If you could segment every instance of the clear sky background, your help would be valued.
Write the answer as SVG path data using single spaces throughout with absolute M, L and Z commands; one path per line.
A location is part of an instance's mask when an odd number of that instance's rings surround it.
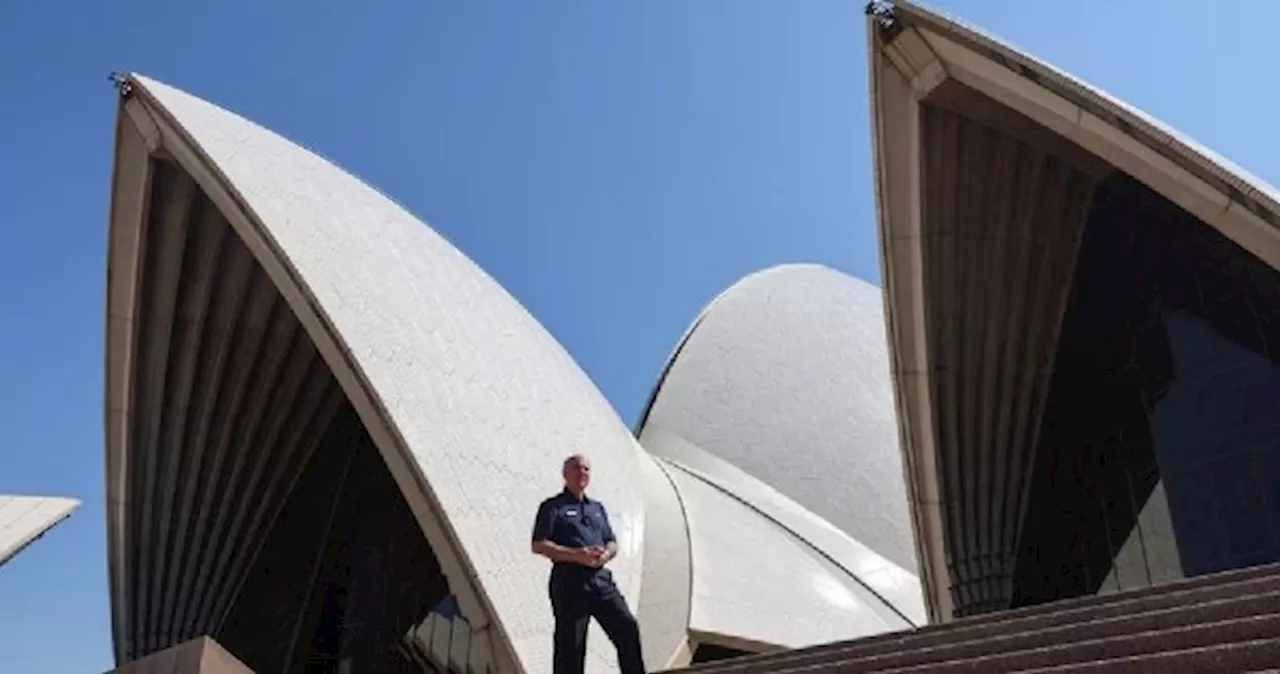
M 0 668 L 18 674 L 99 672 L 111 666 L 104 521 L 103 367 L 106 230 L 116 96 L 105 79 L 110 70 L 138 70 L 229 108 L 325 155 L 383 190 L 435 227 L 500 281 L 565 344 L 629 423 L 634 421 L 667 354 L 703 304 L 744 274 L 781 262 L 820 262 L 879 283 L 872 188 L 865 29 L 861 0 L 648 0 L 625 3 L 573 0 L 531 2 L 244 0 L 212 2 L 7 0 L 0 7 L 0 492 L 69 495 L 85 500 L 77 515 L 0 570 Z M 1148 111 L 1274 184 L 1280 173 L 1274 81 L 1280 1 L 1237 0 L 1224 12 L 1190 0 L 938 0 L 935 4 Z

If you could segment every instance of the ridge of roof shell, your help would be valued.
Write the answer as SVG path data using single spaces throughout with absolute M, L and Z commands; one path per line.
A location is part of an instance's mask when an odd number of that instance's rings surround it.
M 919 26 L 933 31 L 979 53 L 986 58 L 1044 87 L 1054 95 L 1120 129 L 1151 151 L 1179 166 L 1223 192 L 1249 211 L 1274 227 L 1280 228 L 1280 190 L 1212 150 L 1147 113 L 1012 44 L 954 16 L 919 3 L 902 0 L 892 0 L 886 16 L 904 26 Z

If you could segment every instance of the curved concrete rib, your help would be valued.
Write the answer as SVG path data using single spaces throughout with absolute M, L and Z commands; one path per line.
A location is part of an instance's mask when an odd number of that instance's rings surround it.
M 677 483 L 685 486 L 679 490 L 688 510 L 699 507 L 688 503 L 702 493 L 700 501 L 706 508 L 699 524 L 696 513 L 689 514 L 691 547 L 722 559 L 735 559 L 734 555 L 717 555 L 715 548 L 746 543 L 731 539 L 739 536 L 748 541 L 752 538 L 742 533 L 744 527 L 766 528 L 773 533 L 761 534 L 776 544 L 752 543 L 758 551 L 756 559 L 769 568 L 785 568 L 786 563 L 770 556 L 798 554 L 815 559 L 857 598 L 858 611 L 866 611 L 864 622 L 847 619 L 839 624 L 843 634 L 833 636 L 816 627 L 808 643 L 819 643 L 822 637 L 830 640 L 849 639 L 926 624 L 927 616 L 918 578 L 765 483 L 707 451 L 676 436 L 653 430 L 641 437 L 645 448 L 651 448 L 668 471 L 677 470 L 688 476 Z M 709 602 L 742 602 L 753 596 L 777 611 L 793 610 L 792 602 L 804 599 L 802 591 L 792 597 L 789 589 L 777 596 L 759 590 L 726 596 L 702 595 Z M 694 582 L 731 571 L 723 563 L 700 567 L 693 565 Z M 722 513 L 716 526 L 734 534 L 730 537 L 708 533 L 706 509 Z M 758 580 L 772 587 L 789 588 L 793 586 L 776 584 L 769 573 L 759 573 Z M 785 645 L 800 637 L 793 635 L 786 639 L 760 639 L 762 643 Z M 703 486 L 692 485 L 687 478 L 696 478 Z M 720 493 L 720 497 L 709 496 L 708 488 Z M 725 499 L 739 504 L 731 507 Z M 814 589 L 821 592 L 821 582 Z
M 1077 142 L 1123 170 L 1137 169 L 1135 176 L 1169 199 L 1181 204 L 1175 192 L 1186 187 L 1221 204 L 1205 213 L 1214 217 L 1224 207 L 1251 213 L 1274 228 L 1280 227 L 1280 190 L 1147 113 L 1086 82 L 970 24 L 917 3 L 898 0 L 893 3 L 895 17 L 904 24 L 922 30 L 950 77 L 973 82 L 998 100 L 1030 114 L 1033 119 Z M 1203 187 L 1195 186 L 1177 174 L 1178 169 L 1203 182 Z M 1157 177 L 1157 172 L 1182 183 L 1178 187 Z M 1205 194 L 1205 187 L 1219 194 L 1214 198 Z M 1218 226 L 1213 220 L 1202 217 L 1209 224 Z
M 463 611 L 478 633 L 488 629 L 498 671 L 543 671 L 550 665 L 551 621 L 545 595 L 546 564 L 530 555 L 526 541 L 536 504 L 555 490 L 561 459 L 573 451 L 589 451 L 598 468 L 593 492 L 608 504 L 624 552 L 612 567 L 627 596 L 640 596 L 645 526 L 643 494 L 631 478 L 640 468 L 640 448 L 595 387 L 554 339 L 501 287 L 436 233 L 383 195 L 323 159 L 238 116 L 153 80 L 133 75 L 122 103 L 112 213 L 108 337 L 108 494 L 114 624 L 117 658 L 164 637 L 133 633 L 137 621 L 136 594 L 147 590 L 127 572 L 149 529 L 129 523 L 146 502 L 133 502 L 130 489 L 149 488 L 131 477 L 129 445 L 141 430 L 132 422 L 134 370 L 141 360 L 134 337 L 146 299 L 138 271 L 149 263 L 164 265 L 139 249 L 156 165 L 176 165 L 190 180 L 189 198 L 205 198 L 248 251 L 280 298 L 279 309 L 298 323 L 298 344 L 314 348 L 317 386 L 329 372 L 372 438 L 437 555 Z M 163 485 L 167 466 L 163 459 L 144 472 L 180 511 L 183 488 Z M 589 652 L 592 669 L 610 670 L 612 657 L 607 640 L 596 638 Z M 158 616 L 166 612 L 154 599 L 141 603 Z M 198 371 L 176 359 L 179 374 Z M 206 396 L 197 380 L 188 396 Z M 163 347 L 183 354 L 181 341 Z M 152 323 L 166 319 L 148 308 Z M 165 577 L 184 578 L 179 568 Z M 152 596 L 169 596 L 158 586 Z
M 648 667 L 657 670 L 686 665 L 691 661 L 692 651 L 688 633 L 692 603 L 692 564 L 687 506 L 666 467 L 657 458 L 647 455 L 642 458 L 637 476 L 643 485 L 646 502 L 645 563 L 642 574 L 641 594 L 636 605 L 636 614 L 642 630 L 645 661 Z
M 894 613 L 841 566 L 745 502 L 696 473 L 670 461 L 666 468 L 680 493 L 690 520 L 692 572 L 690 639 L 698 645 L 708 644 L 752 652 L 767 651 L 840 641 L 910 628 L 910 624 Z

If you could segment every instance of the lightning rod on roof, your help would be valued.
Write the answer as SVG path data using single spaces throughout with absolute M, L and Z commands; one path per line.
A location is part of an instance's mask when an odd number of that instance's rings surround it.
M 109 74 L 108 78 L 121 97 L 126 97 L 131 93 L 132 85 L 131 81 L 128 75 L 119 71 L 113 71 Z
M 873 17 L 883 28 L 888 28 L 893 25 L 895 18 L 895 8 L 892 0 L 871 0 L 866 4 L 865 13 L 869 16 Z

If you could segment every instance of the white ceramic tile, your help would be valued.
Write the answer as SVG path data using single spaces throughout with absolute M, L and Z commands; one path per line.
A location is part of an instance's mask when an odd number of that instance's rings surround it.
M 671 435 L 651 431 L 642 435 L 642 444 L 663 457 L 663 461 L 698 478 L 740 501 L 752 511 L 752 516 L 770 521 L 811 548 L 813 552 L 824 557 L 850 578 L 880 600 L 867 602 L 887 623 L 921 625 L 928 623 L 920 578 L 898 566 L 769 486 L 713 455 Z
M 539 501 L 560 490 L 560 463 L 569 453 L 587 452 L 596 464 L 592 494 L 606 503 L 625 553 L 612 565 L 620 586 L 632 597 L 639 593 L 644 527 L 643 496 L 633 478 L 641 457 L 638 445 L 595 386 L 544 328 L 489 276 L 426 225 L 382 194 L 325 160 L 247 120 L 163 84 L 139 77 L 137 83 L 164 107 L 239 194 L 310 293 L 378 397 L 430 485 L 457 538 L 459 555 L 472 570 L 526 671 L 548 671 L 552 626 L 545 585 L 550 565 L 529 553 L 528 536 Z M 591 643 L 592 671 L 613 671 L 612 650 L 602 638 Z
M 683 501 L 689 521 L 693 567 L 691 630 L 791 648 L 844 640 L 903 629 L 904 624 L 886 622 L 872 606 L 868 593 L 848 576 L 813 553 L 813 549 L 738 500 L 697 477 L 678 468 L 670 472 Z
M 31 542 L 68 517 L 80 504 L 79 500 L 57 497 L 19 496 L 8 496 L 0 495 L 0 565 L 8 561 Z
M 901 567 L 914 572 L 917 567 L 901 459 L 880 288 L 830 269 L 811 265 L 786 265 L 749 276 L 718 297 L 704 313 L 669 366 L 640 434 L 658 430 L 681 438 L 756 477 Z

